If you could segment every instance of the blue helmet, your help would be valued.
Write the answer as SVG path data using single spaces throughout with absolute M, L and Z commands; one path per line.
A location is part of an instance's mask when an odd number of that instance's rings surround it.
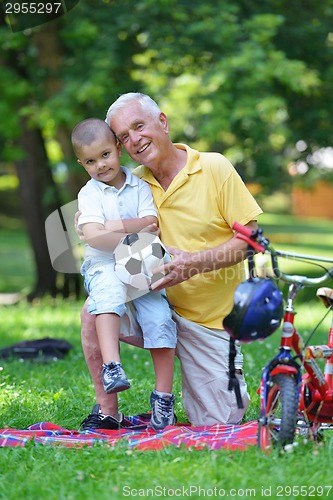
M 283 314 L 283 295 L 273 280 L 255 277 L 239 284 L 235 291 L 233 308 L 229 315 L 224 318 L 223 325 L 224 329 L 234 338 L 242 342 L 250 342 L 259 339 L 264 339 L 272 334 L 279 328 Z

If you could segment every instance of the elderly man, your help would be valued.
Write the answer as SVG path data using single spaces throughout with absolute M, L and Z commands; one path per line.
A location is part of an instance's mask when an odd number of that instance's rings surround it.
M 133 173 L 150 184 L 158 214 L 161 239 L 168 247 L 174 259 L 165 266 L 166 276 L 155 284 L 155 289 L 167 288 L 168 298 L 174 309 L 173 318 L 177 325 L 177 355 L 181 363 L 183 404 L 188 418 L 192 425 L 211 425 L 217 423 L 238 423 L 242 418 L 249 401 L 246 384 L 243 373 L 243 358 L 238 345 L 235 366 L 244 408 L 238 407 L 234 391 L 228 391 L 229 353 L 229 335 L 223 330 L 222 321 L 232 308 L 235 288 L 245 277 L 246 243 L 234 237 L 232 226 L 235 221 L 254 229 L 258 226 L 255 221 L 262 211 L 229 161 L 219 153 L 201 153 L 183 144 L 173 144 L 169 136 L 168 121 L 166 116 L 149 96 L 138 93 L 128 93 L 119 97 L 109 108 L 106 120 L 118 139 L 132 159 L 141 164 Z M 100 370 L 101 362 L 93 316 L 89 315 L 84 307 L 82 313 L 82 343 L 88 367 L 94 382 L 97 403 L 92 412 L 82 423 L 82 429 L 101 428 L 117 428 L 126 425 L 123 415 L 119 413 L 116 394 L 104 394 L 100 381 Z M 134 329 L 135 318 L 128 306 L 127 329 L 131 335 Z M 136 337 L 124 337 L 125 341 L 136 343 Z

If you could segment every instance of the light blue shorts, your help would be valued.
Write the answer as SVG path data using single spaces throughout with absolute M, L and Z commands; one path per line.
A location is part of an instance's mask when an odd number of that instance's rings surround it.
M 116 275 L 114 269 L 115 264 L 113 259 L 105 260 L 90 258 L 84 261 L 81 269 L 81 273 L 84 277 L 84 285 L 89 295 L 88 310 L 90 314 L 96 314 L 114 313 L 121 317 L 126 313 L 126 304 L 129 300 L 126 285 L 121 282 Z M 177 341 L 176 325 L 172 318 L 172 312 L 168 301 L 164 293 L 160 292 L 149 291 L 145 294 L 132 300 L 136 313 L 137 320 L 143 332 L 144 347 L 148 349 L 153 348 L 175 348 Z

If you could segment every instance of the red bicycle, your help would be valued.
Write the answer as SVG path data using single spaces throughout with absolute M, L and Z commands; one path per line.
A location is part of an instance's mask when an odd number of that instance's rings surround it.
M 328 428 L 333 429 L 333 320 L 329 331 L 327 344 L 321 345 L 309 345 L 311 338 L 317 327 L 313 331 L 305 342 L 295 326 L 295 300 L 301 290 L 305 287 L 316 287 L 326 284 L 333 279 L 333 267 L 326 269 L 324 274 L 315 278 L 302 275 L 292 275 L 282 272 L 278 261 L 279 257 L 331 263 L 333 260 L 324 258 L 277 251 L 264 236 L 261 228 L 254 231 L 235 222 L 233 229 L 237 232 L 236 236 L 246 241 L 250 247 L 257 252 L 266 253 L 270 255 L 273 270 L 275 277 L 289 285 L 282 323 L 279 351 L 263 369 L 260 387 L 260 414 L 258 424 L 258 446 L 266 451 L 277 445 L 284 446 L 293 443 L 296 431 L 317 440 L 322 430 Z M 328 309 L 321 322 L 333 308 L 333 288 L 317 288 L 317 295 Z M 324 370 L 318 364 L 317 359 L 326 359 Z

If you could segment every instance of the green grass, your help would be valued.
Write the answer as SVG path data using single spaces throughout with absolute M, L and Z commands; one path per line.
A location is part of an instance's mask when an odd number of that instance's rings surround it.
M 35 269 L 32 252 L 29 246 L 28 238 L 26 234 L 19 225 L 9 228 L 3 227 L 1 217 L 0 219 L 0 293 L 13 293 L 18 292 L 26 294 L 32 289 L 34 278 L 34 271 Z
M 330 464 L 333 451 L 333 438 L 328 431 L 322 444 L 317 445 L 300 441 L 292 453 L 281 453 L 275 450 L 269 457 L 253 446 L 242 452 L 226 450 L 212 451 L 169 447 L 160 451 L 145 451 L 131 450 L 121 442 L 113 449 L 103 444 L 77 449 L 68 449 L 30 443 L 24 448 L 1 448 L 0 498 L 11 500 L 16 498 L 57 500 L 96 498 L 102 499 L 151 496 L 200 498 L 204 496 L 264 497 L 279 498 L 307 496 L 319 496 L 329 498 L 328 489 L 324 489 L 323 494 L 309 487 L 331 486 Z M 70 300 L 44 300 L 33 305 L 22 303 L 15 306 L 0 306 L 0 349 L 19 341 L 46 337 L 65 338 L 74 346 L 64 360 L 47 364 L 11 360 L 0 362 L 0 427 L 24 428 L 39 421 L 49 421 L 67 428 L 77 429 L 80 422 L 88 413 L 94 403 L 94 389 L 85 364 L 80 342 L 80 303 Z M 133 387 L 119 395 L 121 410 L 129 415 L 149 410 L 148 400 L 153 380 L 153 369 L 149 354 L 145 351 L 124 345 L 122 349 L 122 358 Z M 297 238 L 297 242 L 289 242 L 291 247 L 303 252 L 308 243 L 302 244 L 302 234 L 312 234 L 310 245 L 315 252 L 328 252 L 332 242 L 331 222 L 302 221 L 287 217 L 264 215 L 262 221 L 268 235 L 278 245 L 281 234 Z M 264 341 L 244 345 L 245 372 L 252 401 L 245 416 L 246 421 L 258 418 L 259 397 L 256 393 L 262 368 L 276 350 L 279 338 L 277 333 Z M 1 237 L 0 250 L 2 256 L 1 271 L 16 267 L 11 261 L 17 250 L 28 252 L 24 239 L 18 230 L 14 237 L 14 232 L 7 232 L 5 242 Z M 319 301 L 304 304 L 300 295 L 297 322 L 300 329 L 307 334 L 325 311 Z M 181 403 L 179 366 L 177 362 L 175 374 L 175 391 L 177 398 L 177 413 L 179 420 L 185 421 L 186 417 Z M 316 337 L 317 342 L 325 341 L 329 323 L 328 317 L 319 328 Z M 22 268 L 21 279 L 12 291 L 22 290 L 29 283 L 26 271 Z M 306 486 L 302 495 L 297 495 L 297 488 L 291 494 L 287 487 Z
M 30 444 L 24 449 L 1 449 L 0 498 L 13 499 L 20 497 L 31 499 L 72 499 L 90 498 L 93 494 L 101 499 L 122 498 L 131 491 L 133 496 L 139 496 L 139 489 L 156 488 L 157 497 L 161 489 L 173 490 L 192 487 L 193 498 L 199 497 L 194 488 L 229 490 L 233 488 L 256 491 L 256 496 L 260 498 L 261 487 L 277 489 L 279 485 L 330 485 L 331 473 L 327 468 L 333 449 L 333 439 L 327 434 L 323 445 L 300 443 L 293 453 L 281 455 L 277 451 L 268 457 L 254 447 L 243 452 L 226 450 L 212 451 L 170 447 L 164 450 L 143 452 L 128 449 L 123 443 L 113 448 L 98 444 L 92 448 L 66 449 Z M 0 344 L 1 348 L 23 339 L 41 338 L 45 336 L 65 338 L 74 346 L 65 360 L 47 364 L 13 361 L 1 362 L 0 413 L 0 427 L 24 428 L 39 421 L 50 421 L 67 428 L 78 428 L 79 422 L 89 412 L 94 401 L 93 387 L 85 365 L 79 338 L 79 313 L 81 305 L 73 301 L 57 301 L 53 303 L 46 300 L 33 306 L 24 305 L 1 307 Z M 122 358 L 132 382 L 132 389 L 119 395 L 122 410 L 128 414 L 149 410 L 148 400 L 153 378 L 152 364 L 148 352 L 123 345 Z M 244 420 L 257 419 L 259 398 L 256 392 L 259 382 L 261 369 L 271 356 L 279 335 L 274 335 L 265 341 L 244 345 L 245 369 L 252 400 Z M 321 315 L 322 308 L 314 304 L 312 308 L 302 307 L 299 320 L 305 326 Z M 186 420 L 180 401 L 180 377 L 177 363 L 175 386 L 178 402 L 177 413 L 180 420 Z M 322 339 L 328 324 L 327 319 L 318 334 Z
M 271 214 L 263 214 L 259 220 L 260 225 L 263 227 L 266 235 L 271 241 L 275 245 L 281 250 L 292 251 L 306 253 L 333 258 L 333 221 L 322 219 L 308 219 L 295 217 L 281 214 L 277 215 Z

